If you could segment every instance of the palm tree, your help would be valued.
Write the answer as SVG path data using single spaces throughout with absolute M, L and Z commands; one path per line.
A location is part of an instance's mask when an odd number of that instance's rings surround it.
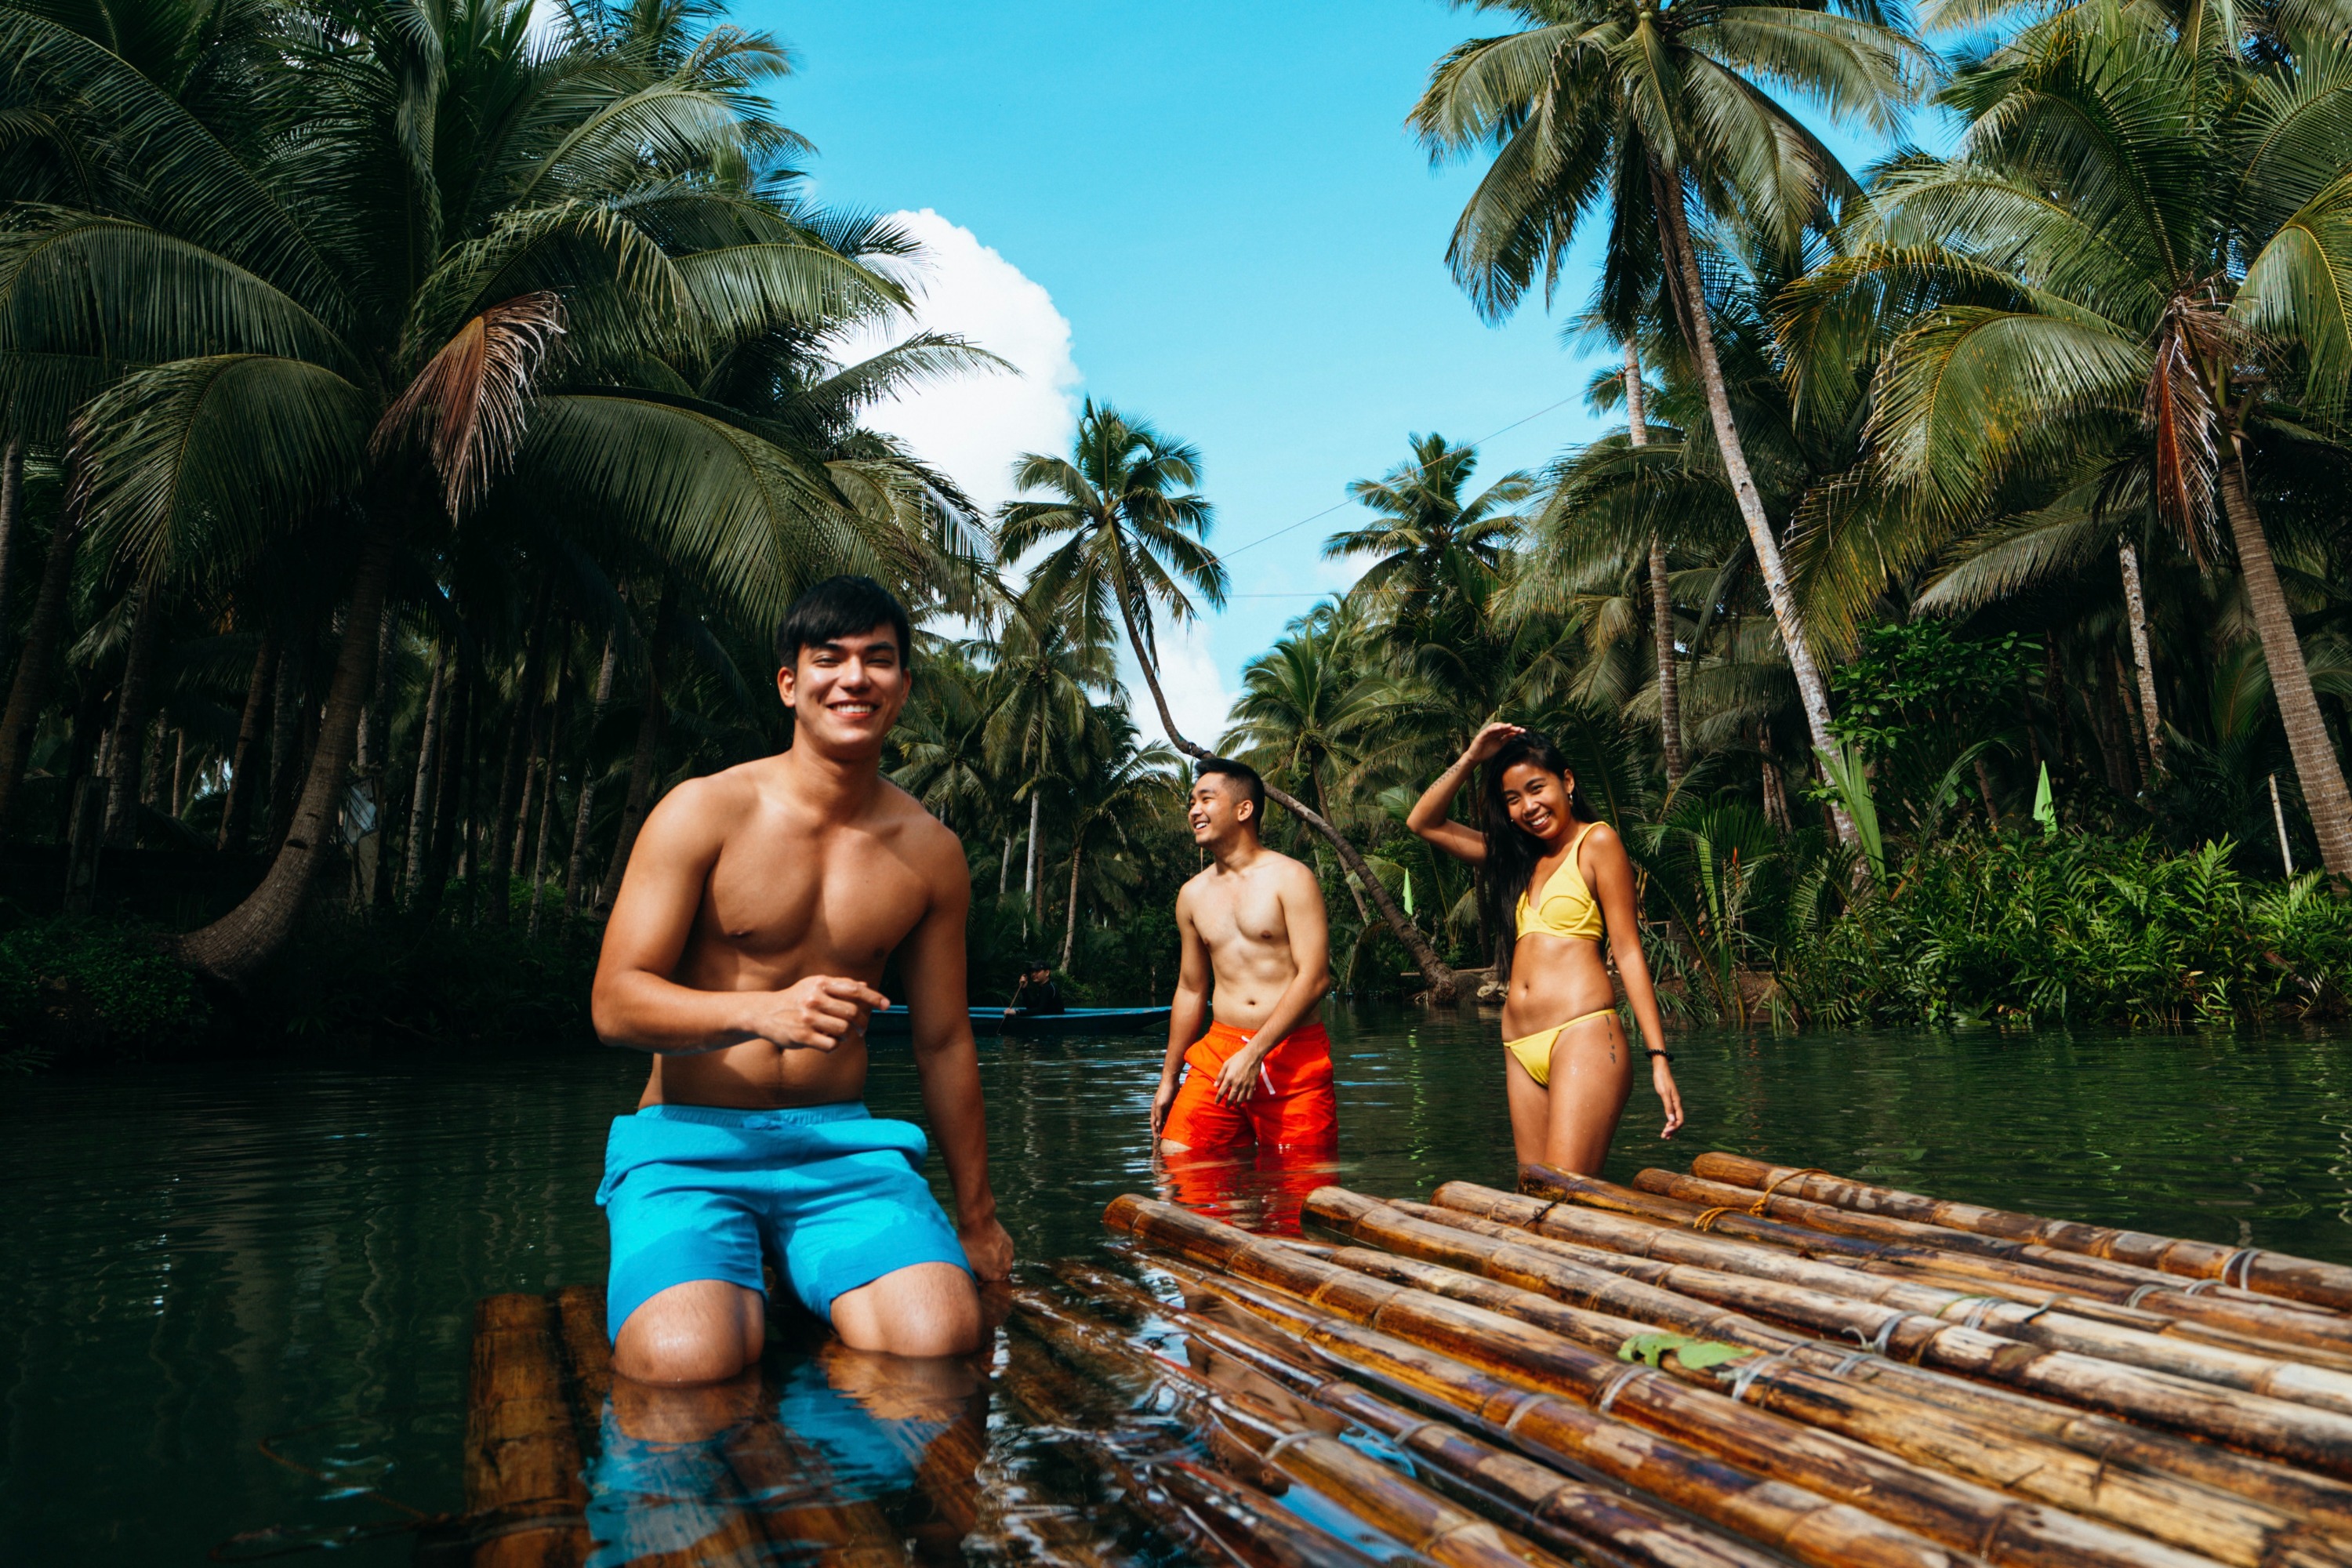
M 1059 967 L 1067 973 L 1073 959 L 1082 885 L 1082 868 L 1090 865 L 1088 850 L 1098 844 L 1115 850 L 1129 846 L 1129 825 L 1148 822 L 1171 810 L 1182 793 L 1174 772 L 1182 759 L 1164 743 L 1139 747 L 1133 724 L 1121 707 L 1097 707 L 1082 764 L 1074 769 L 1068 803 L 1069 865 L 1068 893 Z
M 520 0 L 480 0 L 418 16 L 387 0 L 277 10 L 213 37 L 159 0 L 137 0 L 160 32 L 195 39 L 155 73 L 46 16 L 0 11 L 0 56 L 55 115 L 109 154 L 85 203 L 14 209 L 0 232 L 0 426 L 69 426 L 77 507 L 95 545 L 152 579 L 200 570 L 227 575 L 307 529 L 331 545 L 315 564 L 347 583 L 331 682 L 289 830 L 260 889 L 225 919 L 182 940 L 186 960 L 224 977 L 248 974 L 284 943 L 330 841 L 370 679 L 386 595 L 403 556 L 499 506 L 583 516 L 653 542 L 709 590 L 753 608 L 778 604 L 812 563 L 916 563 L 905 520 L 855 505 L 822 463 L 678 384 L 675 366 L 718 363 L 742 341 L 898 309 L 905 294 L 765 189 L 767 161 L 793 143 L 751 93 L 782 58 L 768 41 L 720 28 L 673 61 L 634 42 L 535 46 Z M 0 734 L 0 800 L 24 752 L 14 730 Z
M 1214 607 L 1224 602 L 1226 570 L 1204 543 L 1213 509 L 1196 489 L 1202 465 L 1197 450 L 1090 398 L 1084 407 L 1071 458 L 1026 453 L 1013 464 L 1014 483 L 1023 492 L 1044 492 L 1048 499 L 1012 500 L 1000 511 L 997 542 L 1000 559 L 1009 563 L 1045 546 L 1030 581 L 1055 599 L 1066 595 L 1090 616 L 1118 616 L 1170 743 L 1195 760 L 1213 756 L 1177 730 L 1158 675 L 1153 616 L 1161 608 L 1181 623 L 1196 613 L 1185 584 Z M 1433 1000 L 1453 1001 L 1459 992 L 1451 971 L 1371 876 L 1360 853 L 1328 820 L 1275 785 L 1267 793 L 1324 838 L 1366 888 L 1428 982 Z
M 1322 550 L 1326 559 L 1375 556 L 1350 593 L 1405 643 L 1424 640 L 1447 604 L 1485 594 L 1525 520 L 1510 509 L 1533 494 L 1531 477 L 1514 470 L 1465 502 L 1462 493 L 1478 461 L 1475 448 L 1449 447 L 1442 435 L 1411 437 L 1413 461 L 1400 465 L 1379 480 L 1358 479 L 1348 486 L 1349 495 L 1376 514 L 1376 521 L 1330 535 Z
M 1748 460 L 1718 355 L 1690 221 L 1694 207 L 1794 251 L 1805 229 L 1857 188 L 1830 152 L 1759 82 L 1773 79 L 1843 115 L 1860 115 L 1885 133 L 1925 75 L 1924 51 L 1889 24 L 1895 13 L 1875 0 L 1781 5 L 1745 0 L 1704 6 L 1659 6 L 1643 0 L 1484 0 L 1526 23 L 1523 31 L 1460 44 L 1437 63 L 1410 120 L 1437 158 L 1490 146 L 1496 156 L 1456 224 L 1447 258 L 1482 312 L 1496 318 L 1513 310 L 1541 268 L 1549 292 L 1589 211 L 1605 203 L 1609 225 L 1603 288 L 1622 327 L 1632 300 L 1662 294 L 1696 365 L 1721 461 L 1749 537 L 1818 747 L 1833 746 L 1828 694 L 1793 587 Z
M 1007 623 L 992 655 L 992 707 L 982 733 L 984 752 L 1000 778 L 1022 780 L 1018 793 L 1027 797 L 1029 807 L 1024 893 L 1034 910 L 1040 858 L 1041 817 L 1048 782 L 1067 782 L 1072 752 L 1093 716 L 1093 694 L 1116 690 L 1117 677 L 1112 647 L 1101 626 L 1062 598 L 1049 597 L 1045 584 L 1034 577 Z
M 2336 45 L 2298 40 L 2275 61 L 2244 66 L 2189 49 L 2149 17 L 2102 4 L 2067 13 L 1956 81 L 1945 100 L 1975 119 L 1960 157 L 1913 162 L 1888 174 L 1858 226 L 1863 245 L 1794 291 L 1792 333 L 1849 338 L 1875 317 L 1894 333 L 1879 373 L 1870 433 L 1890 473 L 1916 489 L 1921 509 L 1942 518 L 1979 517 L 2019 475 L 2048 474 L 2058 484 L 2087 467 L 2129 460 L 2155 513 L 2200 563 L 2218 554 L 2217 513 L 2233 550 L 2325 866 L 2338 880 L 2352 880 L 2352 800 L 2326 727 L 2254 495 L 2264 453 L 2295 444 L 2300 423 L 2342 407 L 2352 381 L 2352 311 L 2337 281 L 2352 272 L 2352 186 L 2341 177 L 2352 156 L 2339 106 L 2352 99 L 2352 58 Z

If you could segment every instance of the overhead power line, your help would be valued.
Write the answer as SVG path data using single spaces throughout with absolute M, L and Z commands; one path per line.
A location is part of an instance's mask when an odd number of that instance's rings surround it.
M 1576 400 L 1582 394 L 1575 394 L 1498 428 L 1476 439 L 1449 449 L 1425 463 L 1412 465 L 1401 471 L 1400 477 L 1420 473 L 1438 463 L 1472 451 L 1496 438 Z M 1235 556 L 1339 511 L 1351 504 L 1351 500 L 1343 500 L 1321 510 L 1251 541 L 1222 554 L 1221 559 L 1229 561 Z

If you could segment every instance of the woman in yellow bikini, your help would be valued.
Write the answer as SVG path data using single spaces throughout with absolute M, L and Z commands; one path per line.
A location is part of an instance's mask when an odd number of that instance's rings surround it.
M 1478 902 L 1488 929 L 1516 933 L 1502 952 L 1497 972 L 1508 987 L 1502 1017 L 1507 1096 L 1518 1163 L 1542 1163 L 1587 1175 L 1600 1173 L 1630 1089 L 1633 1060 L 1615 1008 L 1615 991 L 1601 949 L 1604 934 L 1646 1047 L 1653 1086 L 1666 1110 L 1663 1137 L 1672 1137 L 1685 1120 L 1654 986 L 1639 942 L 1632 867 L 1620 838 L 1581 802 L 1567 763 L 1547 737 L 1498 721 L 1486 725 L 1459 759 L 1425 791 L 1406 819 L 1412 832 L 1478 868 Z M 1485 763 L 1483 832 L 1447 819 L 1450 804 L 1468 773 Z

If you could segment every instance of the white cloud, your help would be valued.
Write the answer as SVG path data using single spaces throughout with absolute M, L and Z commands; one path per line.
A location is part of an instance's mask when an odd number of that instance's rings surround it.
M 977 374 L 913 390 L 874 406 L 865 423 L 907 440 L 918 454 L 951 475 L 979 503 L 991 509 L 1012 496 L 1009 466 L 1022 451 L 1066 451 L 1076 430 L 1079 372 L 1071 354 L 1071 325 L 1055 308 L 1048 291 L 965 228 L 928 209 L 890 215 L 924 247 L 923 264 L 909 278 L 918 294 L 912 321 L 847 349 L 852 358 L 870 353 L 920 329 L 960 335 L 1007 361 L 1021 374 Z
M 1157 638 L 1160 679 L 1175 724 L 1195 743 L 1213 749 L 1225 727 L 1234 695 L 1227 689 L 1210 647 L 1208 627 L 1197 622 L 1180 627 L 1160 626 Z M 1146 742 L 1165 738 L 1157 710 L 1130 653 L 1121 647 L 1120 672 L 1140 735 Z

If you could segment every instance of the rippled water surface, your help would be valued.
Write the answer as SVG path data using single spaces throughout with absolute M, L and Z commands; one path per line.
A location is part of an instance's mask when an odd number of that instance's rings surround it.
M 0 1116 L 0 1560 L 31 1564 L 196 1563 L 340 1537 L 341 1562 L 406 1563 L 412 1540 L 366 1532 L 398 1519 L 370 1489 L 428 1511 L 455 1510 L 471 1305 L 487 1292 L 602 1282 L 606 1245 L 594 1190 L 606 1121 L 633 1104 L 644 1065 L 617 1052 L 141 1070 L 108 1078 L 51 1077 L 13 1085 Z M 1657 1144 L 1655 1101 L 1637 1087 L 1610 1173 L 1720 1147 L 1963 1198 L 2352 1261 L 2352 1038 L 2123 1038 L 1979 1034 L 1685 1037 L 1675 1042 L 1691 1127 L 1674 1146 Z M 1142 1130 L 1160 1051 L 1155 1040 L 991 1044 L 982 1049 L 995 1184 L 1014 1240 L 1032 1259 L 1096 1250 L 1104 1203 L 1154 1184 Z M 1449 1177 L 1508 1184 L 1509 1146 L 1493 1020 L 1369 1014 L 1335 1020 L 1343 1127 L 1339 1180 L 1367 1192 L 1419 1194 Z M 918 1115 L 911 1064 L 878 1049 L 870 1100 L 877 1114 Z M 1246 1221 L 1281 1205 L 1277 1182 L 1247 1175 L 1235 1189 L 1183 1193 Z

